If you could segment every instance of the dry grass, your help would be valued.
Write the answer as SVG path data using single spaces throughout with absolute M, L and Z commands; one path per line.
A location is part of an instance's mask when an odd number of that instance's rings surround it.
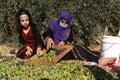
M 0 54 L 7 56 L 14 56 L 10 54 L 9 51 L 13 48 L 8 46 L 2 45 L 0 45 Z

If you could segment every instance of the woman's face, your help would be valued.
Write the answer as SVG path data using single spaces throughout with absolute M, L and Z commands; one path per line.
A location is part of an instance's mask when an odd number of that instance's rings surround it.
M 24 18 L 20 18 L 20 23 L 24 28 L 28 28 L 29 24 L 29 18 L 27 17 L 22 17 Z
M 63 19 L 61 20 L 60 21 L 60 26 L 65 28 L 69 25 L 68 24 L 67 20 Z
M 64 19 L 60 21 L 63 25 L 64 25 L 68 24 L 67 20 Z

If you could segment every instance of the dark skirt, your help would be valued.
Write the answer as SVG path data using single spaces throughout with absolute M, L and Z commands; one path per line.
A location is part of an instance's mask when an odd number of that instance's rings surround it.
M 91 61 L 98 62 L 98 61 L 100 57 L 100 52 L 95 51 L 91 51 L 91 50 L 85 47 L 78 45 L 74 45 L 73 49 L 66 55 L 61 59 L 64 60 L 72 60 L 70 59 L 77 60 L 82 60 Z
M 33 52 L 31 56 L 28 56 L 24 53 L 27 51 L 26 47 L 22 46 L 24 47 L 20 48 L 16 55 L 16 57 L 20 58 L 21 59 L 28 59 L 34 55 L 36 54 L 37 46 L 33 43 L 31 44 L 30 45 L 31 49 L 32 47 Z

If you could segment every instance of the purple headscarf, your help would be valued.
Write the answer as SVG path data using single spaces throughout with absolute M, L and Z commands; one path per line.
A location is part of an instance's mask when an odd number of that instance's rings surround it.
M 56 45 L 61 41 L 65 41 L 67 38 L 67 33 L 70 28 L 71 24 L 70 25 L 72 17 L 70 13 L 67 11 L 63 11 L 60 15 L 58 19 L 58 20 L 55 21 L 50 23 L 49 26 L 49 27 L 53 32 L 54 42 Z M 66 19 L 68 23 L 68 26 L 65 28 L 61 27 L 60 24 L 60 20 L 63 20 L 61 19 Z

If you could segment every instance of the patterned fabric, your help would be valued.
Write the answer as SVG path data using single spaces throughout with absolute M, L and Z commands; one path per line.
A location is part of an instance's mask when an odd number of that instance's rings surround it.
M 38 47 L 43 48 L 44 44 L 43 46 L 43 41 L 42 40 L 39 32 L 36 27 L 37 26 L 31 27 L 30 25 L 30 29 L 27 34 L 24 33 L 22 29 L 21 30 L 19 34 L 20 43 L 24 46 L 20 49 L 19 50 L 16 55 L 18 58 L 24 59 L 28 59 L 34 55 L 35 53 L 36 55 L 36 51 Z M 33 52 L 31 56 L 27 56 L 25 53 L 27 51 L 26 47 L 29 46 L 32 48 Z
M 20 49 L 17 53 L 16 56 L 19 58 L 24 59 L 28 59 L 37 53 L 36 52 L 37 46 L 36 48 L 35 44 L 30 44 L 31 49 L 32 47 L 33 52 L 31 56 L 27 56 L 25 53 L 27 50 L 25 46 Z

